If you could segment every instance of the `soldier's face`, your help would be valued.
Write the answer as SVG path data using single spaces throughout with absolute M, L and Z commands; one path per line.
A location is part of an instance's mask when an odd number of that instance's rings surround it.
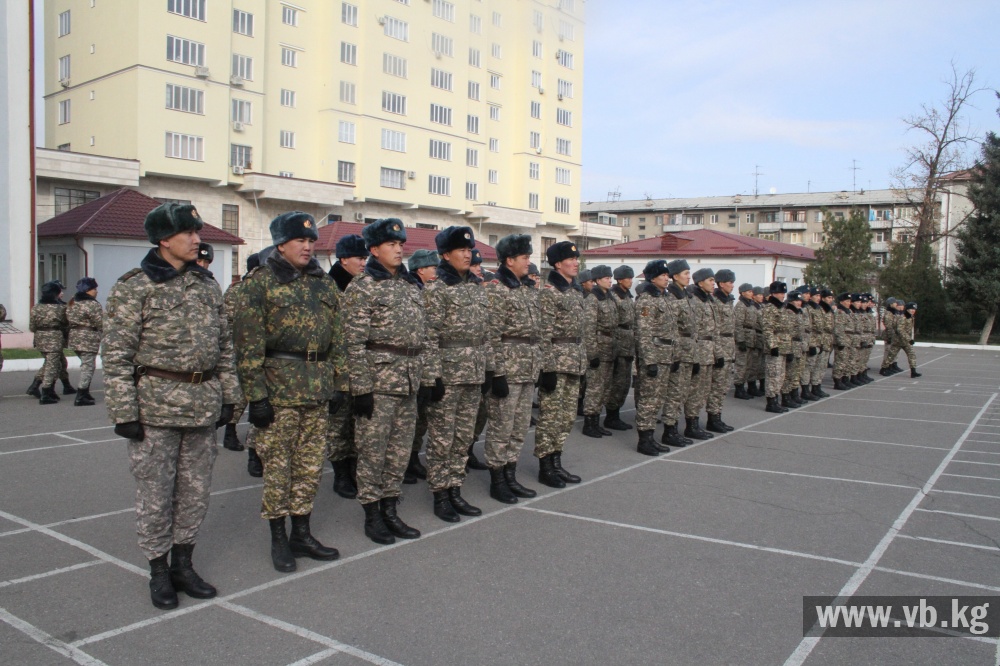
M 342 266 L 350 275 L 355 276 L 359 275 L 363 271 L 366 259 L 363 257 L 349 257 L 338 260 Z
M 784 302 L 786 295 L 785 293 L 772 293 L 771 296 L 781 302 Z
M 555 269 L 565 277 L 570 278 L 575 278 L 579 272 L 579 257 L 570 257 L 557 263 Z
M 691 270 L 685 270 L 673 275 L 673 280 L 677 282 L 680 286 L 685 287 L 689 285 L 691 280 Z
M 811 296 L 811 300 L 813 303 L 818 305 L 822 300 L 819 293 L 818 295 L 818 293 Z
M 529 254 L 523 254 L 505 259 L 505 265 L 510 272 L 516 277 L 520 279 L 527 275 L 530 268 L 531 258 Z
M 386 268 L 394 272 L 402 265 L 403 247 L 403 243 L 397 240 L 393 240 L 373 247 L 370 250 L 373 256 Z
M 581 286 L 586 293 L 590 293 L 592 291 L 594 284 L 594 280 L 589 280 L 582 283 L 581 282 Z
M 823 297 L 821 300 L 827 304 L 832 305 L 834 301 L 834 297 L 832 296 L 826 296 L 828 297 Z
M 627 291 L 631 289 L 633 282 L 633 278 L 623 278 L 617 281 L 623 290 Z
M 197 231 L 192 230 L 178 233 L 160 241 L 159 245 L 163 258 L 170 263 L 178 262 L 185 263 L 197 259 L 200 242 L 200 237 Z
M 470 270 L 472 254 L 471 248 L 458 248 L 442 254 L 442 259 L 453 267 L 460 275 Z
M 97 294 L 98 293 L 96 288 L 89 290 L 86 293 L 93 298 L 96 298 Z
M 426 284 L 437 279 L 436 266 L 426 266 L 416 270 L 417 275 L 424 284 Z
M 735 287 L 735 282 L 722 282 L 716 284 L 722 292 L 727 296 L 731 294 Z
M 707 293 L 713 293 L 716 283 L 714 278 L 708 278 L 698 283 L 698 285 L 701 289 Z
M 612 281 L 612 277 L 603 277 L 596 280 L 595 283 L 605 290 L 609 290 L 611 286 Z
M 314 252 L 315 240 L 310 238 L 297 238 L 276 246 L 276 250 L 281 254 L 284 259 L 295 268 L 300 270 L 304 268 L 309 264 Z
M 475 265 L 470 265 L 468 270 L 478 277 L 482 277 L 482 264 L 477 264 Z
M 669 273 L 663 273 L 651 279 L 650 282 L 659 289 L 661 290 L 665 289 L 670 279 Z
M 208 261 L 203 259 L 199 259 L 195 261 L 199 266 L 205 269 L 209 268 L 211 262 Z
M 749 300 L 754 298 L 754 295 L 752 290 L 748 290 L 740 293 L 741 297 L 742 297 Z

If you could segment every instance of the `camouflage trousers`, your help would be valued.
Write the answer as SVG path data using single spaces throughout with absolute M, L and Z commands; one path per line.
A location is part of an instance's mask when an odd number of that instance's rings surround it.
M 440 401 L 429 403 L 427 407 L 428 437 L 426 456 L 427 462 L 427 480 L 429 489 L 434 492 L 453 487 L 461 487 L 465 476 L 465 466 L 468 459 L 468 448 L 473 442 L 476 418 L 483 395 L 479 384 L 446 385 L 444 397 Z
M 800 379 L 801 385 L 811 386 L 821 384 L 826 370 L 826 359 L 829 355 L 824 353 L 820 348 L 815 355 L 805 357 L 805 368 Z
M 42 367 L 37 372 L 34 379 L 41 382 L 42 387 L 48 387 L 54 385 L 56 378 L 67 384 L 69 383 L 68 368 L 68 363 L 64 354 L 61 350 L 60 352 L 43 353 L 44 362 Z
M 897 351 L 903 351 L 907 358 L 910 369 L 916 368 L 916 356 L 914 348 L 909 342 L 906 342 L 901 345 Z M 895 353 L 890 361 L 890 365 L 895 360 L 896 356 Z
M 536 429 L 536 438 L 534 452 L 535 458 L 542 458 L 554 453 L 562 451 L 565 442 L 576 418 L 578 396 L 581 375 L 558 373 L 555 390 L 549 392 L 539 389 L 539 414 Z
M 682 408 L 686 408 L 686 401 L 692 387 L 692 380 L 696 378 L 692 376 L 693 364 L 681 362 L 677 370 L 669 373 L 667 397 L 663 407 L 663 423 L 670 426 L 676 425 Z M 669 366 L 663 366 L 660 371 L 666 370 Z
M 854 349 L 848 346 L 842 348 L 838 347 L 835 352 L 834 359 L 833 378 L 840 379 L 846 376 L 854 374 L 853 368 L 854 366 Z
M 355 417 L 355 441 L 358 456 L 357 471 L 358 500 L 363 505 L 385 498 L 399 497 L 402 492 L 402 480 L 410 455 L 417 410 L 415 392 L 408 395 L 394 395 L 374 393 L 374 409 L 372 418 Z
M 256 450 L 263 464 L 264 474 L 264 486 L 261 513 L 262 518 L 270 520 L 291 515 L 305 515 L 312 512 L 313 503 L 321 478 L 328 425 L 328 407 L 324 405 L 300 407 L 275 407 L 275 420 L 270 426 L 259 430 L 256 441 Z
M 77 354 L 80 359 L 81 365 L 81 373 L 79 387 L 83 389 L 89 389 L 94 375 L 96 365 L 96 361 L 98 354 L 95 352 L 82 352 L 78 351 Z
M 247 406 L 247 402 L 240 391 L 240 397 L 234 404 L 234 410 L 233 417 L 228 423 L 234 425 L 238 424 Z
M 428 430 L 427 413 L 427 404 L 422 404 L 418 403 L 417 408 L 417 415 L 411 451 L 414 453 L 419 453 L 423 446 L 423 440 Z
M 530 423 L 534 386 L 532 382 L 509 384 L 509 395 L 501 399 L 490 394 L 487 398 L 488 412 L 488 423 L 486 431 L 485 450 L 486 463 L 492 470 L 518 461 Z
M 800 382 L 803 372 L 805 364 L 805 357 L 799 354 L 793 356 L 792 361 L 786 361 L 785 376 L 781 391 L 784 394 L 800 388 Z
M 641 366 L 638 373 L 635 398 L 636 404 L 636 429 L 640 431 L 655 429 L 657 420 L 667 401 L 668 389 L 671 376 L 668 365 L 658 365 L 657 377 L 648 377 L 647 372 L 647 366 Z
M 136 500 L 136 523 L 139 547 L 150 561 L 169 552 L 173 544 L 194 544 L 208 509 L 212 471 L 218 451 L 215 428 L 211 426 L 199 428 L 166 428 L 144 425 L 144 440 L 130 440 L 127 445 L 130 471 L 137 483 Z
M 765 382 L 765 393 L 767 398 L 773 398 L 778 396 L 782 391 L 782 387 L 785 381 L 786 365 L 785 355 L 780 355 L 776 357 L 769 354 L 765 358 L 766 373 Z
M 883 349 L 884 349 L 882 361 L 880 367 L 882 369 L 889 367 L 896 359 L 901 348 L 894 340 L 893 342 L 885 341 Z
M 355 444 L 355 433 L 353 413 L 353 399 L 348 397 L 336 412 L 329 416 L 328 422 L 326 454 L 331 463 L 353 458 L 357 456 Z
M 748 381 L 760 381 L 765 379 L 766 373 L 766 363 L 765 350 L 758 348 L 750 350 L 751 357 L 751 361 L 748 365 L 752 368 L 748 370 Z
M 586 375 L 586 390 L 583 403 L 583 411 L 585 415 L 599 415 L 607 400 L 610 390 L 614 364 L 610 361 L 606 361 L 602 359 L 600 365 L 596 368 L 588 368 Z
M 684 414 L 686 418 L 691 418 L 698 417 L 700 411 L 706 407 L 712 383 L 712 368 L 711 364 L 701 364 L 696 375 L 692 367 L 692 375 L 690 387 L 684 401 Z
M 864 343 L 868 346 L 862 348 L 859 366 L 857 371 L 860 373 L 868 369 L 869 366 L 869 362 L 874 350 L 874 343 Z
M 734 362 L 727 359 L 723 368 L 719 368 L 711 367 L 711 382 L 706 405 L 706 410 L 708 414 L 721 414 L 725 397 L 733 383 L 734 369 Z
M 629 360 L 629 357 L 622 357 L 620 356 L 615 359 L 611 377 L 609 390 L 605 404 L 606 409 L 610 412 L 620 410 L 626 399 L 632 383 L 632 377 L 634 369 L 634 363 Z
M 481 399 L 478 408 L 475 422 L 473 438 L 471 443 L 477 442 L 487 426 L 488 414 L 487 396 L 482 394 L 480 389 Z
M 735 359 L 733 376 L 735 383 L 741 384 L 751 380 L 752 361 L 752 357 L 754 350 L 748 349 L 744 351 L 737 350 Z

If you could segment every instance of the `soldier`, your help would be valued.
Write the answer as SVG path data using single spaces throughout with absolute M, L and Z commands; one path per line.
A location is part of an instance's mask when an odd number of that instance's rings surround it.
M 765 358 L 766 366 L 766 381 L 765 385 L 767 402 L 765 411 L 773 413 L 783 413 L 789 410 L 778 401 L 785 379 L 786 355 L 790 355 L 790 350 L 792 333 L 782 312 L 788 285 L 780 281 L 774 281 L 769 288 L 770 295 L 762 311 L 762 333 L 764 348 L 768 354 Z
M 885 303 L 885 309 L 883 317 L 883 329 L 881 338 L 884 343 L 884 351 L 879 373 L 881 376 L 889 376 L 895 373 L 891 366 L 899 351 L 899 347 L 895 330 L 895 322 L 897 315 L 895 308 L 896 299 L 890 296 Z
M 663 409 L 666 402 L 675 340 L 677 336 L 677 319 L 675 311 L 678 301 L 665 295 L 665 290 L 670 279 L 666 261 L 661 259 L 649 261 L 643 271 L 646 281 L 639 290 L 635 306 L 635 335 L 638 364 L 638 376 L 636 390 L 636 423 L 638 438 L 637 453 L 654 457 L 670 450 L 669 446 L 656 443 L 654 436 L 657 417 Z
M 376 543 L 391 544 L 396 538 L 417 539 L 421 532 L 403 523 L 397 513 L 403 475 L 411 452 L 418 394 L 426 401 L 440 401 L 446 392 L 441 377 L 433 374 L 435 368 L 427 345 L 427 333 L 422 296 L 416 281 L 403 264 L 402 255 L 407 233 L 398 218 L 382 218 L 364 227 L 362 233 L 370 254 L 364 272 L 353 281 L 346 292 L 345 329 L 351 392 L 354 401 L 355 439 L 358 455 L 358 499 L 365 511 L 365 534 Z
M 143 227 L 154 246 L 138 267 L 121 276 L 108 297 L 102 352 L 108 413 L 116 435 L 127 439 L 130 469 L 137 483 L 136 510 L 139 545 L 151 565 L 150 598 L 156 608 L 171 609 L 178 606 L 177 591 L 199 599 L 216 597 L 216 590 L 194 571 L 191 558 L 198 532 L 208 509 L 212 468 L 217 453 L 216 430 L 230 419 L 240 390 L 233 364 L 233 349 L 220 287 L 211 273 L 196 264 L 201 220 L 194 206 L 166 202 L 147 214 Z
M 802 310 L 803 297 L 800 291 L 796 290 L 788 293 L 782 315 L 791 336 L 789 346 L 784 350 L 786 360 L 785 377 L 782 388 L 782 406 L 788 408 L 797 408 L 802 406 L 806 403 L 799 398 L 800 384 L 800 378 L 802 374 L 809 342 L 810 329 L 808 316 Z
M 717 433 L 729 432 L 736 429 L 722 421 L 721 414 L 725 396 L 732 383 L 736 355 L 735 332 L 735 316 L 732 293 L 735 286 L 735 272 L 723 268 L 715 274 L 714 300 L 711 301 L 715 315 L 716 329 L 714 344 L 715 361 L 711 371 L 711 383 L 706 408 L 707 418 L 706 431 Z
M 590 270 L 584 270 L 579 272 L 578 278 L 578 282 L 582 289 L 585 297 L 590 295 L 594 287 L 595 283 Z
M 905 304 L 905 310 L 902 315 L 897 321 L 897 332 L 899 339 L 900 348 L 905 353 L 910 369 L 910 374 L 911 378 L 917 378 L 922 376 L 922 373 L 917 372 L 916 355 L 913 348 L 915 343 L 914 337 L 915 323 L 915 318 L 917 310 L 917 303 L 912 301 Z
M 34 335 L 33 346 L 43 354 L 44 363 L 40 371 L 41 379 L 36 375 L 35 381 L 27 392 L 33 395 L 40 384 L 39 405 L 57 404 L 60 399 L 54 390 L 54 384 L 61 371 L 60 361 L 62 357 L 68 326 L 66 315 L 66 305 L 61 299 L 63 288 L 59 281 L 51 281 L 42 285 L 40 302 L 30 310 L 29 329 Z
M 329 412 L 336 412 L 346 400 L 346 388 L 339 291 L 313 255 L 318 234 L 313 216 L 294 210 L 275 217 L 269 228 L 275 250 L 261 267 L 247 275 L 234 321 L 234 337 L 240 383 L 249 405 L 249 419 L 258 430 L 256 448 L 264 467 L 264 488 L 260 515 L 269 522 L 271 537 L 270 551 L 273 567 L 280 572 L 296 571 L 296 556 L 325 561 L 338 559 L 338 550 L 324 546 L 311 534 L 310 519 L 321 475 L 327 437 Z M 291 536 L 286 533 L 286 519 L 291 516 Z
M 734 342 L 736 346 L 735 369 L 734 373 L 735 383 L 734 399 L 749 400 L 755 397 L 747 392 L 746 385 L 752 370 L 752 362 L 754 334 L 754 314 L 755 306 L 753 298 L 753 285 L 744 282 L 739 288 L 739 296 L 733 309 Z
M 586 302 L 587 318 L 584 330 L 584 342 L 587 356 L 589 360 L 589 368 L 586 372 L 586 390 L 583 407 L 584 416 L 583 435 L 598 438 L 613 433 L 601 427 L 599 421 L 601 410 L 608 394 L 615 356 L 613 340 L 618 323 L 618 309 L 610 294 L 612 275 L 612 269 L 605 265 L 595 266 L 591 271 L 595 286 Z
M 95 370 L 96 359 L 99 352 L 103 327 L 103 308 L 96 299 L 98 284 L 94 278 L 85 277 L 77 282 L 75 295 L 66 309 L 66 316 L 70 330 L 68 342 L 69 348 L 75 351 L 81 362 L 81 373 L 80 382 L 74 403 L 75 406 L 93 406 L 95 401 L 89 390 Z
M 541 276 L 538 268 L 536 264 L 530 262 L 529 269 L 528 278 L 534 288 L 539 288 L 541 284 Z
M 706 407 L 712 383 L 713 364 L 719 364 L 715 352 L 716 314 L 712 303 L 715 286 L 714 272 L 709 268 L 700 268 L 691 275 L 692 284 L 687 288 L 692 296 L 691 302 L 695 316 L 694 330 L 695 334 L 696 361 L 700 367 L 697 373 L 692 369 L 691 385 L 684 402 L 684 411 L 686 422 L 684 436 L 693 439 L 707 440 L 715 436 L 701 427 L 699 421 L 700 411 Z
M 605 407 L 607 414 L 603 424 L 605 428 L 622 431 L 632 429 L 633 426 L 621 420 L 620 411 L 631 387 L 636 346 L 634 329 L 635 317 L 635 305 L 631 290 L 634 277 L 634 270 L 628 266 L 620 266 L 614 269 L 613 274 L 616 284 L 609 292 L 618 309 L 618 325 L 614 333 L 614 362 L 608 395 Z
M 826 371 L 829 358 L 832 347 L 833 331 L 833 313 L 831 307 L 833 296 L 831 291 L 814 287 L 811 291 L 811 310 L 812 338 L 811 345 L 817 352 L 812 358 L 812 362 L 809 368 L 809 383 L 803 388 L 803 392 L 808 390 L 815 398 L 825 398 L 830 396 L 822 390 L 822 379 Z
M 214 259 L 214 249 L 210 244 L 202 242 L 203 243 L 199 243 L 198 255 L 196 261 L 197 264 L 203 268 L 208 269 L 213 261 Z
M 451 226 L 438 233 L 435 240 L 441 260 L 437 273 L 438 279 L 426 287 L 423 292 L 427 323 L 428 355 L 434 375 L 442 378 L 445 388 L 443 399 L 427 406 L 428 440 L 427 451 L 428 486 L 433 495 L 434 515 L 447 522 L 459 522 L 460 515 L 479 516 L 483 511 L 465 501 L 461 494 L 469 448 L 472 444 L 480 402 L 493 386 L 494 367 L 488 341 L 478 330 L 480 324 L 488 322 L 489 312 L 487 294 L 481 287 L 481 280 L 471 270 L 472 251 L 476 245 L 471 227 Z
M 56 374 L 63 386 L 63 395 L 71 395 L 77 392 L 70 384 L 67 370 L 68 364 L 63 350 L 68 345 L 68 325 L 64 321 L 60 324 L 63 335 L 62 342 L 56 342 L 55 336 L 49 335 L 50 331 L 43 331 L 43 338 L 47 347 L 59 347 L 56 359 Z M 40 388 L 43 384 L 47 366 L 43 364 L 36 374 L 26 393 L 41 400 L 43 396 Z M 60 298 L 65 288 L 59 280 L 54 280 L 47 284 L 54 285 L 49 288 L 59 290 L 54 298 L 46 300 L 44 305 L 61 305 L 65 311 L 65 302 Z M 53 404 L 60 400 L 53 390 L 43 404 Z M 40 305 L 46 298 L 46 294 L 43 290 Z M 31 321 L 29 317 L 29 330 L 34 331 L 30 327 Z M 43 308 L 40 312 L 47 309 L 56 312 L 50 308 Z M 35 348 L 41 350 L 36 343 Z M 47 357 L 44 350 L 43 357 Z
M 672 280 L 663 296 L 680 302 L 671 304 L 677 323 L 677 334 L 673 339 L 673 362 L 670 367 L 670 375 L 663 414 L 664 430 L 661 442 L 669 446 L 683 447 L 693 442 L 688 435 L 682 436 L 678 433 L 677 425 L 679 413 L 686 403 L 694 382 L 700 372 L 700 355 L 697 326 L 699 317 L 692 302 L 692 296 L 687 289 L 691 279 L 690 267 L 686 260 L 677 259 L 668 263 L 667 268 Z M 710 433 L 700 431 L 711 437 Z
M 563 488 L 568 483 L 580 483 L 581 478 L 562 468 L 561 457 L 565 442 L 574 422 L 574 405 L 579 394 L 580 377 L 587 371 L 587 354 L 583 344 L 584 329 L 586 325 L 586 311 L 582 289 L 575 280 L 579 271 L 579 250 L 571 241 L 561 241 L 546 248 L 546 257 L 552 269 L 548 276 L 548 281 L 541 291 L 541 307 L 542 337 L 540 345 L 542 360 L 542 371 L 539 377 L 540 404 L 534 454 L 539 460 L 539 482 L 554 488 Z
M 855 320 L 852 315 L 851 310 L 852 296 L 848 291 L 837 296 L 838 306 L 834 313 L 834 329 L 833 333 L 835 350 L 833 374 L 835 390 L 846 390 L 858 386 L 849 382 L 850 371 L 853 364 L 852 360 L 855 328 Z
M 869 383 L 862 378 L 863 360 L 866 347 L 864 316 L 863 293 L 852 294 L 851 312 L 854 324 L 852 367 L 849 381 L 856 386 L 862 386 Z
M 893 340 L 895 344 L 889 351 L 888 366 L 886 369 L 888 375 L 892 375 L 903 371 L 896 361 L 896 359 L 901 348 L 901 344 L 904 340 L 899 333 L 900 322 L 905 318 L 905 301 L 898 299 L 894 299 L 894 303 L 887 308 L 892 311 L 892 328 L 891 332 Z
M 489 331 L 494 370 L 488 401 L 489 418 L 486 432 L 485 455 L 491 478 L 489 495 L 501 503 L 514 504 L 520 498 L 535 497 L 536 492 L 520 484 L 516 477 L 516 467 L 530 422 L 534 384 L 541 368 L 541 358 L 538 344 L 541 333 L 541 317 L 538 291 L 529 287 L 528 272 L 532 253 L 531 236 L 524 234 L 515 234 L 500 239 L 496 246 L 500 266 L 494 279 L 486 285 L 489 305 Z
M 483 258 L 481 253 L 477 248 L 473 247 L 471 251 L 471 258 L 470 271 L 477 277 L 482 280 L 490 276 L 488 279 L 492 279 L 492 273 L 491 273 L 483 268 Z
M 427 401 L 421 401 L 418 396 L 417 407 L 417 417 L 410 458 L 402 480 L 404 484 L 416 484 L 418 480 L 427 478 L 427 470 L 418 457 L 428 428 L 427 417 Z M 422 290 L 431 282 L 437 279 L 437 269 L 440 259 L 436 251 L 424 249 L 417 249 L 409 259 L 407 264 L 410 271 L 417 279 L 416 285 Z
M 748 374 L 748 393 L 754 397 L 762 397 L 766 396 L 765 385 L 765 375 L 766 369 L 765 358 L 768 352 L 764 347 L 763 324 L 762 316 L 765 299 L 768 295 L 768 290 L 758 286 L 753 289 L 753 299 L 755 306 L 755 310 L 753 318 L 754 327 L 750 358 L 748 362 L 749 367 Z
M 869 375 L 869 364 L 874 348 L 877 337 L 877 322 L 872 309 L 875 305 L 875 300 L 873 295 L 869 293 L 863 294 L 862 309 L 862 330 L 864 346 L 864 350 L 862 362 L 862 366 L 860 370 L 860 378 L 865 385 L 871 383 L 875 380 Z

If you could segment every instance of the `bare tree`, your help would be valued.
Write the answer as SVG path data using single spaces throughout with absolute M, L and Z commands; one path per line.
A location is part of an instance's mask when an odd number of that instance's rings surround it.
M 921 104 L 921 112 L 903 119 L 908 131 L 918 134 L 917 142 L 906 150 L 906 163 L 892 173 L 893 188 L 913 208 L 916 227 L 913 243 L 913 261 L 920 257 L 924 246 L 938 240 L 951 232 L 940 229 L 940 195 L 946 192 L 948 185 L 942 176 L 969 167 L 968 155 L 970 144 L 978 145 L 976 137 L 963 115 L 963 109 L 973 96 L 987 89 L 976 85 L 974 68 L 960 73 L 952 61 L 950 80 L 945 81 L 949 94 L 936 106 Z

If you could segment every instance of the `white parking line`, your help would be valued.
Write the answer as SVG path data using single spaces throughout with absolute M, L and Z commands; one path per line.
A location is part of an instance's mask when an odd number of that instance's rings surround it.
M 289 666 L 311 666 L 324 660 L 336 654 L 340 653 L 340 650 L 329 648 L 328 649 L 321 651 L 309 656 L 286 665 Z
M 1000 463 L 994 463 L 978 461 L 954 460 L 953 463 L 957 464 L 959 463 L 976 465 L 995 466 L 1000 467 Z
M 945 403 L 933 403 L 914 401 L 888 400 L 882 399 L 857 398 L 843 397 L 842 400 L 865 402 L 879 402 L 897 404 L 908 404 L 922 406 L 935 406 L 956 408 L 979 409 L 980 405 L 949 404 Z
M 964 422 L 955 422 L 931 420 L 914 419 L 899 417 L 891 417 L 879 415 L 868 415 L 814 411 L 803 411 L 800 409 L 787 413 L 790 415 L 804 414 L 815 415 L 825 415 L 856 418 L 869 418 L 883 420 L 898 420 L 913 423 L 928 423 L 948 425 L 968 425 Z M 822 403 L 812 403 L 816 405 Z
M 940 489 L 933 489 L 930 491 L 935 493 L 950 494 L 954 494 L 958 495 L 979 497 L 995 499 L 1000 499 L 1000 495 L 995 495 L 975 493 Z
M 1000 548 L 993 546 L 988 546 L 976 544 L 919 536 L 915 536 L 900 534 L 896 538 L 929 542 L 968 548 L 985 550 L 989 551 L 1000 552 Z
M 917 486 L 913 486 L 861 480 L 838 477 L 832 477 L 754 468 L 743 467 L 683 460 L 665 457 L 661 459 L 657 458 L 653 460 L 661 460 L 668 462 L 729 469 L 752 472 L 790 476 L 822 480 L 826 480 L 860 484 L 899 488 L 911 490 L 917 489 Z
M 991 521 L 1000 521 L 1000 517 L 986 516 L 975 514 L 929 509 L 924 509 L 920 508 L 915 510 L 926 513 L 932 513 L 948 515 L 959 517 L 979 519 Z
M 996 481 L 1000 481 L 1000 478 L 996 477 L 986 477 L 970 475 L 947 473 L 941 475 L 944 476 L 959 478 L 963 478 Z
M 103 564 L 104 560 L 92 560 L 90 561 L 56 569 L 45 572 L 24 577 L 0 582 L 0 588 L 41 579 L 51 576 L 90 567 L 99 564 Z
M 124 441 L 123 438 L 117 437 L 109 439 L 90 441 L 80 440 L 74 443 L 39 447 L 0 452 L 0 455 L 9 455 L 23 453 L 29 453 L 55 449 L 74 447 L 95 444 L 119 441 Z
M 105 663 L 89 655 L 75 647 L 67 644 L 59 640 L 31 624 L 11 614 L 5 608 L 0 608 L 0 620 L 23 633 L 35 641 L 66 657 L 83 666 L 107 666 Z
M 793 433 L 786 433 L 766 431 L 748 430 L 745 433 L 754 434 L 763 434 L 826 440 L 855 443 L 884 445 L 913 448 L 948 451 L 947 447 L 936 447 L 919 445 L 896 443 L 868 440 L 850 439 Z
M 38 437 L 90 431 L 108 429 L 113 429 L 114 426 L 109 425 L 107 426 L 103 426 L 77 429 L 58 431 L 54 431 L 0 437 L 0 441 L 25 438 L 30 437 Z

